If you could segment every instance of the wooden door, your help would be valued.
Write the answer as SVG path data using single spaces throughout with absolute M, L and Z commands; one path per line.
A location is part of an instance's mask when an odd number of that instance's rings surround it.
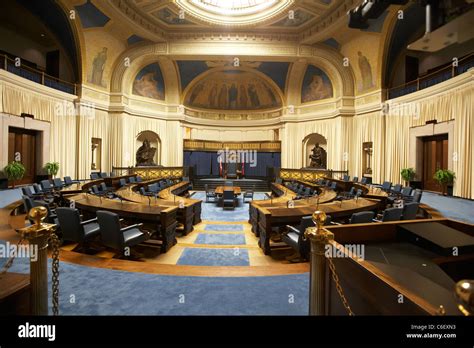
M 425 190 L 441 192 L 442 188 L 433 178 L 435 172 L 440 169 L 448 169 L 448 134 L 436 136 L 428 137 L 423 138 L 423 187 Z
M 35 131 L 10 127 L 9 132 L 8 163 L 16 160 L 16 155 L 19 154 L 21 163 L 25 166 L 26 171 L 22 180 L 15 182 L 15 185 L 34 183 L 36 178 L 36 138 L 37 132 Z

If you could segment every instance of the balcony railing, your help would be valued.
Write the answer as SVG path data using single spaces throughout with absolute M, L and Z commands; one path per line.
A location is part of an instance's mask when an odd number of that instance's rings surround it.
M 451 65 L 440 69 L 432 73 L 428 74 L 413 81 L 408 82 L 404 84 L 387 90 L 387 99 L 392 99 L 418 91 L 440 83 L 465 72 L 474 66 L 474 53 L 471 54 L 459 60 L 457 67 Z
M 35 82 L 70 94 L 77 95 L 77 91 L 76 84 L 71 83 L 49 75 L 44 72 L 30 67 L 25 65 L 22 65 L 18 67 L 15 65 L 15 61 L 6 55 L 2 54 L 0 56 L 0 68 L 10 72 L 14 74 Z

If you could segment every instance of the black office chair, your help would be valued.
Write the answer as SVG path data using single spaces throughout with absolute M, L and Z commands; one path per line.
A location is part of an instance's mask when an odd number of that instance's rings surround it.
M 381 185 L 376 185 L 374 186 L 378 187 L 387 192 L 390 191 L 392 183 L 390 182 L 386 181 Z
M 368 180 L 367 177 L 362 177 L 360 182 L 362 183 L 360 184 L 367 184 Z
M 408 186 L 409 187 L 405 187 L 401 190 L 400 194 L 401 192 L 402 197 L 406 197 L 411 195 L 413 189 L 412 188 Z
M 253 199 L 254 195 L 254 191 L 253 189 L 251 190 L 246 190 L 243 195 L 243 202 L 246 203 L 246 199 L 254 200 Z
M 416 189 L 413 194 L 414 195 L 406 196 L 404 198 L 404 202 L 406 203 L 415 202 L 419 203 L 421 202 L 422 194 L 422 190 L 418 189 Z
M 311 216 L 305 216 L 301 218 L 299 226 L 296 228 L 289 225 L 285 226 L 288 228 L 288 232 L 282 235 L 282 241 L 291 247 L 300 254 L 301 258 L 306 260 L 309 259 L 310 244 L 308 239 L 304 241 L 304 233 L 307 228 L 314 226 Z
M 99 175 L 96 173 L 91 173 L 90 175 L 90 179 L 92 180 L 96 180 L 100 179 Z
M 65 175 L 64 180 L 65 185 L 69 186 L 76 183 L 80 183 L 79 182 L 78 180 L 72 180 L 70 176 L 66 176 Z
M 94 195 L 101 196 L 105 196 L 106 192 L 101 191 L 98 187 L 97 185 L 93 185 L 89 190 L 90 193 Z
M 43 191 L 40 185 L 36 183 L 34 183 L 33 186 L 34 189 L 37 194 L 43 193 Z
M 343 181 L 347 182 L 350 181 L 350 176 L 348 175 L 344 175 L 343 177 Z
M 371 211 L 363 211 L 361 212 L 353 213 L 349 221 L 350 224 L 369 223 L 372 222 L 375 216 L 375 213 Z
M 396 186 L 395 184 L 391 190 L 392 193 L 396 195 L 399 195 L 400 194 L 402 189 L 402 185 L 400 184 L 396 184 Z
M 102 172 L 98 175 L 100 175 L 100 178 L 105 178 L 109 177 L 108 173 L 104 172 Z
M 138 183 L 143 182 L 143 181 L 142 177 L 138 176 L 136 178 L 136 182 Z
M 209 199 L 212 198 L 214 203 L 217 197 L 217 196 L 214 190 L 210 190 L 208 187 L 208 184 L 205 184 L 206 200 L 206 202 L 209 202 Z
M 45 207 L 48 211 L 48 214 L 44 221 L 48 223 L 55 224 L 55 220 L 57 217 L 55 210 L 51 208 L 50 207 L 48 203 L 42 200 L 35 200 L 30 197 L 23 195 L 22 197 L 24 205 L 25 210 L 27 214 L 29 220 L 32 225 L 36 222 L 34 220 L 30 218 L 28 214 L 31 209 L 35 207 L 41 206 Z
M 330 189 L 335 190 L 336 190 L 337 186 L 337 183 L 336 182 L 332 182 L 330 186 Z
M 234 191 L 232 190 L 224 190 L 222 200 L 224 210 L 225 209 L 235 209 L 235 200 Z
M 119 186 L 122 187 L 126 186 L 127 185 L 126 180 L 125 178 L 121 178 L 120 180 L 119 178 Z
M 412 220 L 416 219 L 418 211 L 419 205 L 419 203 L 417 202 L 410 202 L 412 203 L 408 203 L 404 204 L 403 209 L 402 216 L 402 220 Z
M 61 189 L 65 186 L 64 185 L 61 179 L 59 178 L 54 178 L 53 181 L 53 185 L 54 189 Z
M 34 192 L 32 187 L 31 186 L 21 187 L 22 193 L 22 194 L 31 198 L 37 197 L 42 195 Z
M 149 238 L 148 235 L 138 229 L 144 224 L 136 224 L 123 228 L 121 228 L 119 216 L 114 213 L 106 211 L 97 211 L 97 217 L 100 229 L 101 240 L 104 245 L 118 251 L 123 255 L 125 250 L 125 248 L 134 246 L 143 242 Z
M 374 219 L 374 221 L 379 222 L 395 221 L 399 221 L 401 218 L 403 212 L 403 208 L 386 208 L 383 213 L 379 219 Z
M 53 190 L 53 188 L 50 181 L 48 180 L 42 180 L 40 183 L 42 191 L 43 192 L 52 192 Z
M 56 211 L 60 228 L 62 233 L 62 239 L 64 240 L 76 242 L 82 244 L 95 237 L 100 234 L 100 229 L 96 218 L 86 221 L 82 221 L 78 210 L 73 208 L 65 207 L 58 207 Z
M 275 183 L 276 184 L 282 184 L 282 178 L 278 177 L 280 178 L 276 178 Z
M 358 182 L 358 179 L 360 179 L 356 176 L 353 177 L 353 182 Z
M 136 178 L 134 177 L 130 177 L 129 180 L 130 183 L 136 183 Z

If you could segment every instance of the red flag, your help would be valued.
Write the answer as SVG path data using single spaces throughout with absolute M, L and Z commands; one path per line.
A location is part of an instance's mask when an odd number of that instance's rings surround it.
M 219 169 L 220 175 L 222 178 L 222 159 L 220 155 L 219 157 Z
M 244 156 L 242 156 L 242 168 L 241 170 L 242 174 L 242 178 L 245 174 L 245 165 Z

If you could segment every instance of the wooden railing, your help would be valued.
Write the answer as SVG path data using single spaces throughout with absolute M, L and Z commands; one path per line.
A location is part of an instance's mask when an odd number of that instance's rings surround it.
M 459 75 L 474 67 L 474 53 L 472 53 L 467 56 L 459 60 L 457 66 L 453 64 L 421 77 L 417 79 L 392 88 L 386 90 L 386 99 L 392 99 L 418 91 L 437 84 Z
M 77 85 L 63 80 L 53 76 L 49 75 L 43 71 L 24 65 L 20 63 L 20 66 L 16 66 L 15 60 L 11 58 L 4 54 L 0 54 L 0 68 L 29 80 L 43 85 L 52 88 L 56 89 L 69 94 L 77 95 Z
M 320 169 L 322 170 L 302 169 L 289 169 L 281 168 L 279 171 L 279 177 L 284 180 L 289 181 L 294 180 L 310 182 L 314 182 L 325 177 L 328 178 L 337 179 L 344 175 L 348 175 L 348 171 L 342 171 L 328 170 Z
M 181 179 L 184 175 L 184 167 L 165 167 L 151 166 L 149 167 L 112 167 L 113 175 L 115 176 L 128 175 L 132 175 L 134 174 L 141 177 L 143 180 L 162 179 L 160 178 L 171 179 Z

